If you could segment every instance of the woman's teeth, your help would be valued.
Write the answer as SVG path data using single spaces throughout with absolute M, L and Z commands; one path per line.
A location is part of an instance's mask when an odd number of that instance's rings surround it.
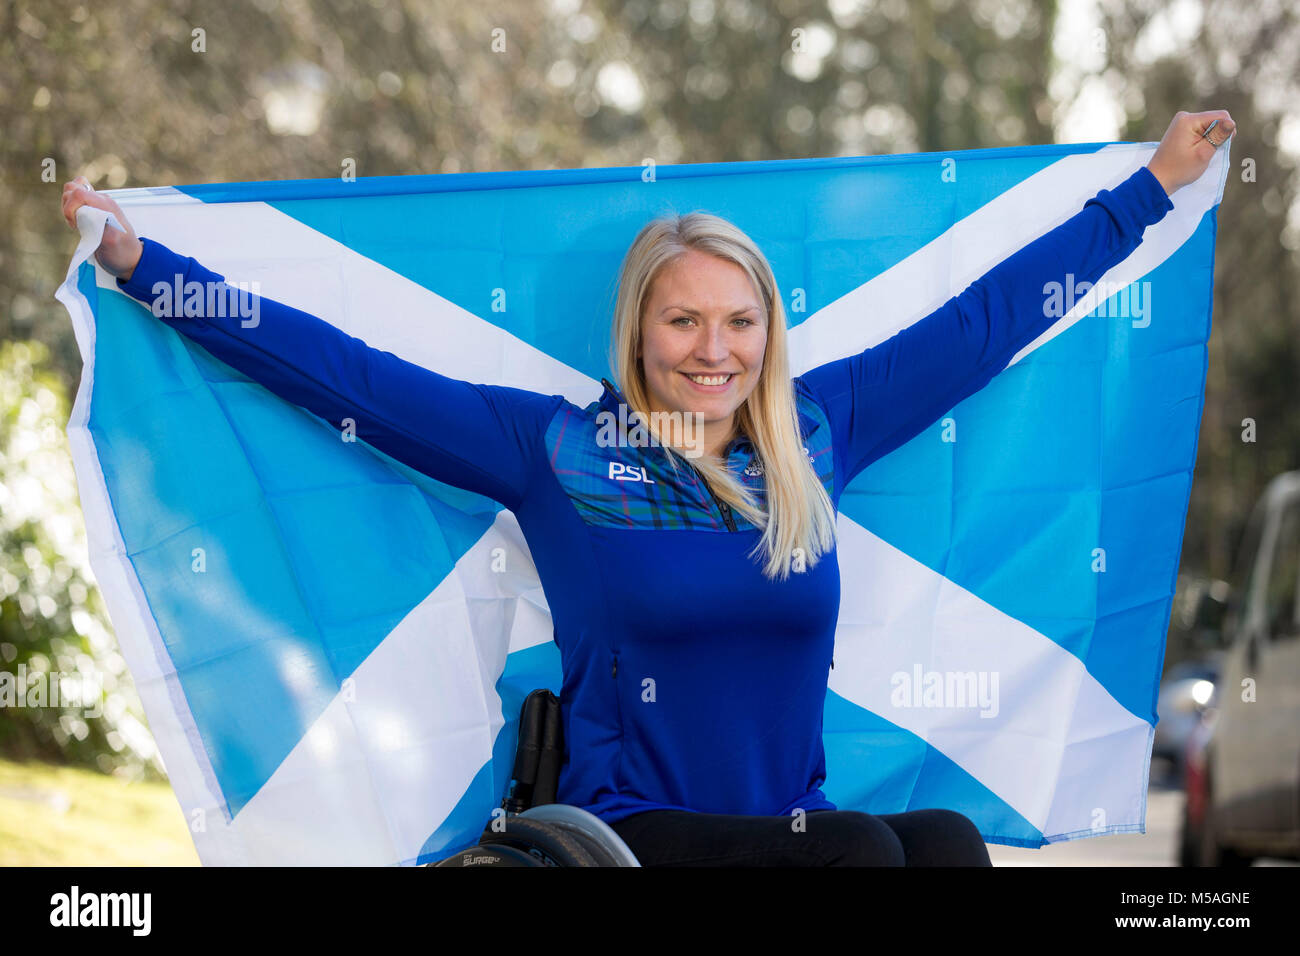
M 703 376 L 687 375 L 690 379 L 698 384 L 707 386 L 724 384 L 733 376 L 729 374 L 728 375 L 708 376 Z

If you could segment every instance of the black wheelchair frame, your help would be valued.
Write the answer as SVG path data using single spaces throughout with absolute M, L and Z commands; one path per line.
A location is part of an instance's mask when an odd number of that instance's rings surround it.
M 556 802 L 560 769 L 565 755 L 559 698 L 546 688 L 534 690 L 523 701 L 512 779 L 500 810 L 485 827 L 477 845 L 426 866 L 640 866 L 633 852 L 609 825 L 583 808 Z

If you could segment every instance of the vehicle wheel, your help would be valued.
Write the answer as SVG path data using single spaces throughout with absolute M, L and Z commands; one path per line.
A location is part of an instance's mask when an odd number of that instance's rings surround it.
M 1191 848 L 1191 853 L 1195 866 L 1228 868 L 1252 865 L 1253 857 L 1242 854 L 1232 848 L 1222 844 L 1213 804 L 1213 779 L 1206 774 L 1206 797 L 1204 818 L 1196 839 Z
M 1186 799 L 1184 805 L 1178 843 L 1178 866 L 1183 867 L 1193 867 L 1198 865 L 1196 849 L 1198 845 L 1200 837 L 1199 829 L 1195 827 L 1191 823 Z
M 496 832 L 489 825 L 480 837 L 479 846 L 502 846 L 513 847 L 537 858 L 545 865 L 567 867 L 590 867 L 599 865 L 592 854 L 576 839 L 563 829 L 548 823 L 516 817 L 506 818 L 504 830 Z

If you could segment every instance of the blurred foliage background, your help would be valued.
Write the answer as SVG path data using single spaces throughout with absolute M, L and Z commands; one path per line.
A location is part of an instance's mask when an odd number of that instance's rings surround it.
M 1219 224 L 1208 390 L 1182 558 L 1184 572 L 1226 578 L 1247 509 L 1270 477 L 1299 465 L 1297 314 L 1300 31 L 1293 3 L 1214 0 L 828 0 L 557 0 L 549 3 L 431 0 L 250 0 L 88 3 L 3 1 L 0 8 L 0 333 L 0 670 L 97 672 L 104 682 L 104 717 L 53 708 L 0 710 L 0 755 L 69 762 L 139 778 L 162 769 L 87 564 L 81 515 L 64 432 L 82 366 L 69 318 L 53 297 L 76 242 L 58 210 L 63 182 L 85 174 L 96 188 L 331 177 L 352 157 L 360 176 L 475 171 L 726 161 L 964 149 L 1032 143 L 1159 140 L 1175 111 L 1227 108 L 1239 124 Z M 1245 418 L 1255 421 L 1256 441 L 1242 441 Z

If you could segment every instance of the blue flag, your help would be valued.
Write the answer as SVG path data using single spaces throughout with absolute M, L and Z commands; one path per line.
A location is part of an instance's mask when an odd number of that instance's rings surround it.
M 548 603 L 515 516 L 496 501 L 434 479 L 348 436 L 217 359 L 129 298 L 91 257 L 109 217 L 85 206 L 80 244 L 58 296 L 70 312 L 85 365 L 69 428 L 95 575 L 204 864 L 420 864 L 474 844 L 509 783 L 520 703 L 533 688 L 562 686 Z M 1114 832 L 1143 832 L 1155 705 L 1205 395 L 1216 212 L 1229 166 L 1226 146 L 1133 251 L 1095 282 L 1044 287 L 1044 313 L 1059 318 L 984 387 L 870 465 L 842 491 L 838 521 L 842 596 L 824 712 L 825 795 L 839 807 L 879 814 L 942 806 L 967 814 L 987 841 L 1025 847 Z M 291 305 L 404 360 L 461 380 L 564 396 L 581 409 L 601 396 L 616 274 L 643 223 L 667 210 L 706 209 L 735 223 L 763 248 L 785 295 L 794 375 L 887 341 L 1150 160 L 1155 144 L 1092 144 L 875 157 L 143 188 L 111 192 L 137 231 L 227 277 L 232 286 Z

